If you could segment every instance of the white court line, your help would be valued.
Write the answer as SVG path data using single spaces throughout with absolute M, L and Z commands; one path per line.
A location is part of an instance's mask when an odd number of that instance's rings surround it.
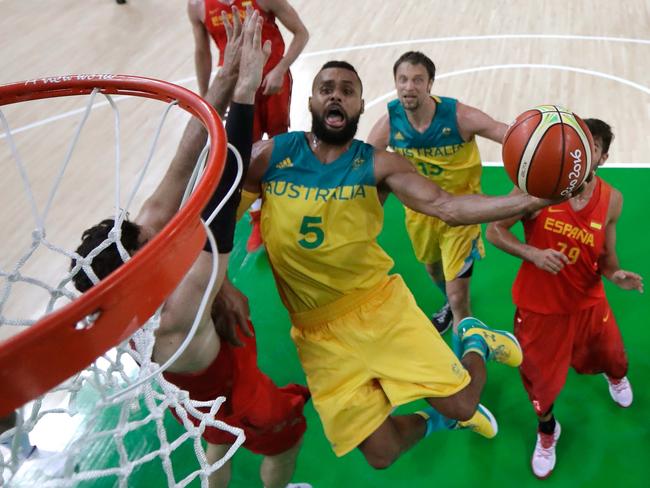
M 436 77 L 436 79 L 442 79 L 462 75 L 485 71 L 508 69 L 541 69 L 567 71 L 608 79 L 631 87 L 650 95 L 650 88 L 635 82 L 613 75 L 597 71 L 569 66 L 545 64 L 505 64 L 477 67 L 444 73 Z M 367 110 L 382 101 L 392 97 L 397 93 L 394 89 L 364 105 Z
M 485 71 L 511 69 L 539 69 L 567 71 L 598 77 L 618 82 L 636 89 L 650 96 L 650 88 L 632 81 L 614 75 L 587 69 L 560 65 L 538 64 L 502 64 L 496 65 L 479 67 L 460 70 L 442 74 L 436 77 L 436 79 L 450 78 L 451 77 Z M 380 103 L 396 96 L 396 90 L 393 89 L 365 104 L 365 109 L 367 110 Z M 616 163 L 606 167 L 619 169 L 628 168 L 650 168 L 650 163 L 626 162 L 628 163 Z M 503 166 L 503 162 L 484 162 L 483 166 L 489 167 L 494 166 Z
M 567 35 L 539 34 L 503 34 L 501 35 L 467 36 L 449 37 L 427 38 L 408 40 L 394 41 L 353 46 L 317 51 L 302 54 L 299 58 L 306 58 L 328 54 L 333 54 L 352 51 L 413 44 L 435 43 L 442 42 L 469 41 L 498 40 L 521 39 L 572 40 L 595 41 L 601 41 L 625 43 L 632 43 L 650 45 L 650 40 L 628 38 L 597 36 Z
M 567 35 L 539 34 L 502 34 L 500 35 L 467 36 L 428 38 L 369 44 L 302 53 L 298 59 L 307 58 L 328 54 L 340 53 L 344 52 L 393 46 L 415 44 L 462 41 L 502 40 L 513 39 L 572 40 L 617 42 L 650 45 L 650 40 L 643 39 L 597 36 Z M 11 133 L 15 134 L 81 113 L 84 111 L 80 109 L 62 113 L 62 114 L 44 119 L 40 121 L 23 126 L 13 130 Z M 174 81 L 173 83 L 183 85 L 195 81 L 197 77 L 193 76 Z M 100 102 L 92 107 L 106 106 L 107 102 Z M 116 97 L 114 101 L 122 101 L 123 97 Z M 0 139 L 6 138 L 6 134 L 0 134 Z M 442 74 L 438 78 L 451 75 Z
M 461 41 L 496 40 L 513 39 L 538 39 L 600 41 L 650 45 L 650 40 L 600 36 L 526 34 L 504 34 L 502 35 L 466 36 L 431 38 L 387 42 L 345 47 L 327 50 L 315 51 L 301 54 L 299 58 L 307 58 L 321 55 L 384 47 L 413 44 Z M 471 68 L 440 74 L 436 79 L 440 79 L 478 72 L 505 69 L 545 69 L 567 71 L 604 78 L 630 86 L 650 95 L 650 88 L 632 81 L 613 75 L 592 70 L 568 66 L 541 64 L 504 64 Z M 47 118 L 37 122 L 23 126 L 12 131 L 15 134 L 65 118 L 82 113 L 85 109 L 78 109 Z M 366 104 L 366 110 L 381 102 L 394 96 L 396 90 L 392 90 Z M 617 163 L 615 168 L 649 168 L 650 164 L 646 163 Z M 197 77 L 193 76 L 178 80 L 172 83 L 183 85 L 195 81 Z M 92 107 L 106 106 L 109 102 L 99 102 Z M 116 102 L 130 98 L 126 97 L 115 97 Z M 502 163 L 484 163 L 485 166 L 503 164 Z M 5 138 L 6 134 L 0 134 L 0 139 Z

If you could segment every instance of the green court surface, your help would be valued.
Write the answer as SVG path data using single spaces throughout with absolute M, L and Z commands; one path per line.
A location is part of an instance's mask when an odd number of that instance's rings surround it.
M 516 371 L 498 364 L 488 364 L 489 378 L 481 400 L 498 418 L 500 430 L 496 438 L 487 440 L 467 431 L 437 433 L 422 441 L 387 470 L 375 471 L 367 465 L 358 451 L 337 459 L 325 439 L 320 421 L 310 402 L 305 411 L 308 425 L 294 480 L 309 482 L 316 488 L 369 487 L 495 487 L 526 486 L 575 487 L 650 486 L 650 427 L 647 420 L 650 409 L 650 358 L 650 336 L 646 319 L 650 304 L 648 296 L 607 286 L 608 295 L 624 337 L 630 361 L 629 377 L 634 388 L 635 402 L 627 411 L 618 407 L 610 399 L 605 381 L 601 376 L 579 376 L 572 372 L 556 405 L 556 415 L 563 429 L 557 450 L 558 459 L 555 471 L 548 480 L 535 480 L 530 469 L 530 456 L 535 443 L 536 421 Z M 249 224 L 241 222 L 237 231 L 237 247 L 232 256 L 230 274 L 234 282 L 249 298 L 258 337 L 259 367 L 279 385 L 305 381 L 294 347 L 289 337 L 289 320 L 276 291 L 266 255 L 263 251 L 247 256 L 243 250 Z M 650 169 L 605 170 L 600 174 L 623 192 L 625 199 L 623 214 L 618 226 L 618 252 L 622 267 L 650 277 L 650 262 L 647 257 L 650 239 L 645 210 L 650 206 Z M 487 244 L 487 258 L 476 266 L 472 286 L 473 313 L 491 326 L 512 330 L 513 307 L 510 296 L 510 287 L 518 267 L 518 261 Z M 392 196 L 386 204 L 386 223 L 380 242 L 396 261 L 395 272 L 401 273 L 424 311 L 429 315 L 442 304 L 442 297 L 413 256 L 403 225 L 403 209 Z M 240 449 L 234 457 L 232 488 L 262 487 L 258 473 L 261 457 Z M 131 476 L 129 486 L 147 487 L 167 484 L 158 464 L 152 461 Z M 484 178 L 484 191 L 488 194 L 506 193 L 511 186 L 502 168 L 486 168 Z M 142 432 L 132 446 L 146 453 L 147 446 L 156 444 L 155 431 Z M 175 466 L 187 459 L 187 468 L 195 465 L 193 450 L 188 446 L 175 455 Z M 166 423 L 170 437 L 178 434 L 180 428 L 169 414 Z M 99 458 L 116 460 L 115 453 L 97 453 Z M 414 403 L 400 410 L 413 411 L 423 405 Z M 92 486 L 113 486 L 95 482 Z

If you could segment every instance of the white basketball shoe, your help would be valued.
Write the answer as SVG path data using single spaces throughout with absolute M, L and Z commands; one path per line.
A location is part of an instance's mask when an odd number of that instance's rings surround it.
M 553 434 L 545 434 L 538 431 L 536 445 L 531 461 L 531 465 L 534 475 L 540 479 L 546 479 L 552 472 L 556 462 L 556 455 L 555 448 L 561 433 L 560 423 L 556 421 L 555 429 Z
M 609 392 L 613 401 L 623 408 L 629 407 L 633 401 L 633 392 L 629 381 L 626 376 L 619 380 L 615 380 L 604 374 L 609 386 Z

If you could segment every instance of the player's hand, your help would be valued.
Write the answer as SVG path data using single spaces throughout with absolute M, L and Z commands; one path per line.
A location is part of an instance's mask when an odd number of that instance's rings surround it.
M 237 327 L 248 337 L 252 337 L 253 334 L 248 325 L 250 318 L 250 311 L 247 297 L 226 279 L 221 288 L 217 294 L 213 303 L 211 313 L 217 334 L 224 340 L 229 343 L 236 346 L 242 346 L 243 344 L 239 339 L 237 333 Z
M 639 275 L 635 273 L 628 271 L 622 270 L 618 270 L 612 274 L 609 279 L 615 284 L 619 287 L 625 290 L 636 290 L 643 294 L 644 289 L 643 284 L 643 278 Z
M 235 97 L 240 103 L 244 102 L 253 103 L 255 93 L 261 84 L 263 68 L 271 52 L 271 44 L 268 40 L 262 46 L 262 21 L 258 11 L 253 11 L 247 6 L 247 16 L 243 26 L 243 38 L 242 51 L 240 63 L 239 76 L 235 92 Z
M 234 76 L 238 74 L 240 62 L 243 38 L 242 26 L 239 11 L 234 5 L 232 8 L 232 24 L 231 24 L 225 11 L 222 11 L 221 18 L 226 31 L 227 43 L 225 48 L 223 57 L 224 61 L 221 69 L 225 74 Z
M 277 65 L 265 76 L 261 86 L 263 89 L 263 95 L 272 95 L 278 93 L 282 90 L 286 71 L 285 69 L 278 65 Z
M 559 273 L 569 262 L 568 257 L 558 250 L 548 248 L 550 249 L 537 249 L 533 255 L 531 260 L 538 268 L 553 274 Z

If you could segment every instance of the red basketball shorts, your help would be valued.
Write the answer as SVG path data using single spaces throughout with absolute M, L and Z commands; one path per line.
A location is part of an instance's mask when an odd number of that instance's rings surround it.
M 296 445 L 302 437 L 306 429 L 306 423 L 303 413 L 304 404 L 309 398 L 309 392 L 306 387 L 299 385 L 288 385 L 282 388 L 277 387 L 272 380 L 258 369 L 255 338 L 248 338 L 238 331 L 240 340 L 245 344 L 238 348 L 222 341 L 220 352 L 211 365 L 204 370 L 196 373 L 163 373 L 166 379 L 180 388 L 188 391 L 191 398 L 195 400 L 211 400 L 223 395 L 227 398 L 218 411 L 216 418 L 232 426 L 242 428 L 246 436 L 244 447 L 253 452 L 264 455 L 277 455 Z M 213 427 L 206 427 L 203 436 L 206 441 L 212 444 L 233 444 L 236 437 L 229 433 Z M 198 426 L 200 420 L 190 417 L 193 423 Z
M 571 314 L 551 315 L 544 315 L 517 308 L 515 315 L 514 332 L 523 350 L 523 362 L 519 369 L 524 386 L 537 414 L 541 415 L 548 411 L 564 386 L 569 367 L 581 374 L 590 374 L 605 373 L 609 376 L 617 379 L 627 375 L 628 362 L 619 328 L 607 300 L 603 298 L 601 302 L 592 307 Z
M 285 74 L 282 88 L 278 93 L 268 96 L 263 94 L 263 87 L 257 91 L 255 101 L 255 109 L 253 131 L 253 141 L 259 141 L 265 132 L 269 138 L 287 132 L 290 124 L 290 110 L 292 86 L 292 79 L 290 71 Z

